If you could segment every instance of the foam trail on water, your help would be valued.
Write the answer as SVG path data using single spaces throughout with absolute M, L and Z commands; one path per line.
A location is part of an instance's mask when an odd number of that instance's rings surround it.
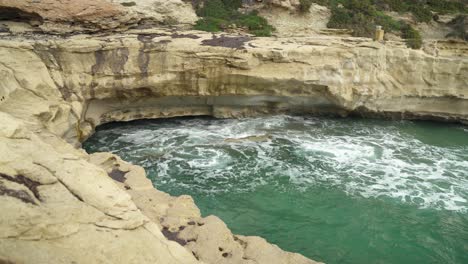
M 468 211 L 468 130 L 463 127 L 453 127 L 453 137 L 459 140 L 457 144 L 441 144 L 447 137 L 434 131 L 428 137 L 424 132 L 438 128 L 428 127 L 411 122 L 393 122 L 276 116 L 274 117 L 242 119 L 238 120 L 182 119 L 154 122 L 145 121 L 136 126 L 126 126 L 98 131 L 94 137 L 100 151 L 112 151 L 145 167 L 159 184 L 169 184 L 176 188 L 195 188 L 199 192 L 210 194 L 225 192 L 251 192 L 264 185 L 277 186 L 279 191 L 292 187 L 300 191 L 325 186 L 339 189 L 352 196 L 383 198 L 415 205 L 419 207 L 459 211 Z M 268 136 L 261 140 L 252 140 L 247 137 Z

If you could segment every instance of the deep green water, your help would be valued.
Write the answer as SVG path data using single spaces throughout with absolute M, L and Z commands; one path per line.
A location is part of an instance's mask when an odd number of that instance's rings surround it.
M 102 126 L 84 145 L 88 152 L 107 151 L 114 152 L 126 160 L 145 167 L 157 188 L 173 195 L 191 194 L 204 215 L 214 214 L 222 218 L 235 233 L 247 235 L 259 235 L 287 250 L 298 252 L 313 259 L 330 263 L 457 263 L 468 264 L 468 127 L 456 125 L 404 121 L 400 122 L 354 119 L 338 119 L 277 116 L 276 117 L 234 120 L 220 120 L 204 118 L 143 121 Z M 238 140 L 224 140 L 230 138 L 241 138 L 255 135 L 268 135 L 266 141 Z

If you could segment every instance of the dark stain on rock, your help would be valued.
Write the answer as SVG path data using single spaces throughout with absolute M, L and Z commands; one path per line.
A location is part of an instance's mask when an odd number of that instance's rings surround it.
M 162 44 L 167 44 L 173 41 L 170 40 L 161 40 L 155 43 Z
M 173 38 L 184 38 L 197 39 L 201 38 L 199 36 L 192 34 L 182 34 L 174 33 L 170 36 Z
M 41 198 L 37 188 L 41 184 L 21 175 L 18 175 L 14 177 L 4 174 L 0 173 L 0 177 L 6 180 L 20 184 L 25 186 L 32 192 L 36 199 L 40 200 L 41 202 Z M 26 203 L 37 205 L 34 199 L 30 195 L 29 193 L 23 190 L 18 190 L 10 189 L 0 183 L 0 195 L 10 196 L 18 199 Z
M 234 240 L 235 241 L 239 243 L 244 249 L 247 247 L 247 242 L 246 242 L 242 240 L 236 236 L 233 236 Z
M 14 264 L 16 263 L 8 260 L 6 260 L 2 258 L 0 258 L 0 264 Z
M 124 172 L 118 169 L 113 169 L 108 175 L 114 180 L 122 183 L 126 181 L 126 177 L 125 176 L 127 172 Z
M 91 71 L 91 72 L 93 76 L 102 71 L 104 67 L 105 61 L 105 55 L 103 50 L 96 50 L 95 53 L 96 64 L 92 66 Z
M 123 187 L 127 190 L 131 190 L 131 187 L 127 185 L 126 185 Z
M 166 34 L 153 33 L 149 34 L 138 34 L 137 39 L 142 42 L 151 42 L 153 38 L 158 37 L 165 36 L 169 36 Z
M 221 255 L 225 258 L 232 256 L 231 255 L 231 253 L 228 253 L 226 252 Z
M 204 40 L 202 41 L 202 45 L 207 46 L 215 46 L 231 48 L 238 49 L 245 49 L 244 44 L 252 39 L 251 37 L 247 36 L 242 36 L 230 37 L 223 35 L 219 36 L 221 37 L 212 36 L 214 37 L 212 39 Z
M 148 97 L 154 95 L 153 90 L 152 92 L 151 88 L 145 87 L 139 87 L 141 88 L 137 88 L 129 90 L 116 90 L 116 97 L 119 99 L 123 99 L 139 97 Z M 130 110 L 122 110 L 122 112 L 126 113 L 130 113 L 132 111 Z
M 16 198 L 26 203 L 37 205 L 33 198 L 29 195 L 29 193 L 23 190 L 19 190 L 9 189 L 2 184 L 0 182 L 0 196 L 8 196 Z
M 185 226 L 180 226 L 179 229 L 179 231 L 181 231 L 185 229 Z
M 138 59 L 138 64 L 140 71 L 141 77 L 143 78 L 147 78 L 148 76 L 148 70 L 150 59 L 150 54 L 151 50 L 158 47 L 158 45 L 164 47 L 164 45 L 166 45 L 172 41 L 167 39 L 154 42 L 153 43 L 153 39 L 156 37 L 165 36 L 169 36 L 165 34 L 138 34 L 137 39 L 143 44 L 141 48 L 140 47 L 137 61 Z
M 194 221 L 190 221 L 186 224 L 190 225 L 194 225 L 197 223 Z
M 123 73 L 125 64 L 128 60 L 129 54 L 129 50 L 125 47 L 115 49 L 111 50 L 99 50 L 95 51 L 96 64 L 92 66 L 91 71 L 93 76 L 104 72 L 107 65 L 115 75 L 119 75 Z
M 178 237 L 179 233 L 180 232 L 172 232 L 166 227 L 164 227 L 162 231 L 163 235 L 169 240 L 174 241 L 178 243 L 183 246 L 185 246 L 187 243 L 187 241 Z
M 221 247 L 220 247 L 217 249 L 221 252 L 225 250 Z
M 138 64 L 140 72 L 142 78 L 147 78 L 148 76 L 148 66 L 150 61 L 150 57 L 148 52 L 146 50 L 146 43 L 144 43 L 142 48 L 139 50 L 138 59 Z
M 203 226 L 205 224 L 203 223 L 198 223 L 198 226 Z
M 41 201 L 41 199 L 38 189 L 37 191 L 37 187 L 41 185 L 39 182 L 35 181 L 32 180 L 22 175 L 16 175 L 15 177 L 9 176 L 5 174 L 0 173 L 0 177 L 13 182 L 26 186 L 34 195 L 37 199 Z
M 62 59 L 61 57 L 62 51 L 57 48 L 53 48 L 40 43 L 33 44 L 35 52 L 44 64 L 50 73 L 54 70 L 58 70 L 58 71 L 62 72 L 64 71 L 63 67 L 61 63 Z M 70 89 L 67 86 L 66 80 L 63 84 L 57 82 L 53 77 L 52 79 L 62 95 L 62 99 L 66 100 L 70 99 L 71 95 Z

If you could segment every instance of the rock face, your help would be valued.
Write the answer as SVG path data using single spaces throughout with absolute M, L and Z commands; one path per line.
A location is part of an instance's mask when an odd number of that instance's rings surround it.
M 221 66 L 236 69 L 249 67 L 244 58 L 248 53 L 242 47 L 250 41 L 250 37 L 221 37 L 213 39 L 209 34 L 196 35 L 192 32 L 144 31 L 129 32 L 108 37 L 79 35 L 68 38 L 36 35 L 16 36 L 3 34 L 0 44 L 0 206 L 6 213 L 0 215 L 0 262 L 25 263 L 273 263 L 316 263 L 300 255 L 286 252 L 260 238 L 233 235 L 221 220 L 213 216 L 203 218 L 190 196 L 172 197 L 155 189 L 141 167 L 131 165 L 108 153 L 87 154 L 74 146 L 89 135 L 97 124 L 113 120 L 200 114 L 227 116 L 275 112 L 275 103 L 264 108 L 265 98 L 279 98 L 288 101 L 289 96 L 257 96 L 254 88 L 251 99 L 244 88 L 239 87 L 239 94 L 234 94 L 231 86 L 223 93 L 224 76 L 213 68 Z M 167 47 L 171 42 L 178 43 L 170 53 Z M 241 105 L 226 104 L 232 97 Z M 215 109 L 210 101 L 216 101 L 220 106 Z M 226 44 L 235 48 L 224 48 Z
M 123 6 L 137 13 L 143 20 L 142 25 L 145 22 L 156 22 L 160 24 L 175 25 L 193 25 L 198 19 L 193 9 L 191 4 L 180 0 L 140 0 L 136 1 L 124 0 L 111 0 L 112 2 L 119 3 Z
M 287 12 L 282 8 L 263 8 L 259 9 L 260 15 L 268 20 L 268 23 L 275 27 L 276 30 L 274 34 L 281 37 L 287 37 L 310 36 L 321 34 L 323 30 L 329 30 L 327 24 L 331 16 L 331 12 L 327 7 L 316 4 L 312 4 L 310 8 L 309 12 L 298 14 L 298 12 Z M 294 6 L 290 7 L 294 9 Z
M 154 30 L 148 30 L 104 37 L 91 37 L 81 36 L 43 40 L 18 38 L 0 41 L 0 71 L 3 77 L 0 109 L 13 114 L 39 118 L 51 131 L 75 144 L 89 136 L 97 125 L 113 121 L 193 115 L 209 115 L 219 117 L 236 117 L 261 114 L 282 113 L 331 113 L 343 116 L 351 114 L 385 116 L 399 118 L 430 119 L 466 122 L 468 118 L 468 61 L 466 57 L 466 45 L 455 43 L 440 43 L 425 48 L 426 52 L 407 49 L 402 42 L 380 44 L 366 39 L 327 37 L 263 39 L 246 37 Z M 33 108 L 19 106 L 17 104 L 38 106 Z
M 14 0 L 0 0 L 0 12 L 8 19 L 26 22 L 38 27 L 45 31 L 50 32 L 63 33 L 77 31 L 95 31 L 107 29 L 115 29 L 125 24 L 135 22 L 138 18 L 131 14 L 124 12 L 124 8 L 118 5 L 109 2 L 105 0 L 85 0 L 81 1 L 65 0 L 24 0 L 20 1 Z
M 197 16 L 189 3 L 186 3 L 181 0 L 139 0 L 133 1 L 117 0 L 22 0 L 0 0 L 0 20 L 5 20 L 28 23 L 39 31 L 56 34 L 72 33 L 83 32 L 87 33 L 100 32 L 104 30 L 122 31 L 134 27 L 145 27 L 156 24 L 175 25 L 184 26 L 193 24 L 197 20 Z
M 131 165 L 108 153 L 88 154 L 76 147 L 93 132 L 96 126 L 105 122 L 180 116 L 207 115 L 218 117 L 235 117 L 281 113 L 349 115 L 353 114 L 463 122 L 468 122 L 468 51 L 466 43 L 444 42 L 432 43 L 419 51 L 407 49 L 401 42 L 375 43 L 368 39 L 340 37 L 261 38 L 183 31 L 148 29 L 136 29 L 123 32 L 98 35 L 55 36 L 2 34 L 0 40 L 0 207 L 5 213 L 0 214 L 0 262 L 35 263 L 315 263 L 301 255 L 286 252 L 260 238 L 233 235 L 221 220 L 213 216 L 203 218 L 189 196 L 172 197 L 153 188 L 141 167 Z M 0 1 L 0 5 L 16 8 L 10 16 L 47 21 L 60 21 L 51 10 L 29 9 L 28 4 L 44 3 L 48 1 Z M 97 6 L 111 4 L 93 0 L 90 14 L 105 15 L 109 13 L 96 11 Z M 83 25 L 93 25 L 94 15 L 83 15 Z M 128 7 L 122 4 L 112 12 Z M 129 16 L 139 12 L 136 6 Z
M 43 130 L 33 130 L 26 121 L 18 119 L 2 111 L 0 115 L 0 208 L 5 212 L 0 215 L 0 262 L 5 263 L 145 263 L 197 263 L 196 259 L 186 250 L 176 243 L 167 240 L 161 232 L 158 225 L 143 214 L 132 200 L 130 195 L 118 188 L 104 170 L 88 162 L 89 158 L 87 154 L 70 146 L 55 135 Z
M 300 2 L 299 0 L 265 0 L 267 1 L 264 1 L 273 6 L 284 8 L 290 10 L 294 10 L 299 6 Z

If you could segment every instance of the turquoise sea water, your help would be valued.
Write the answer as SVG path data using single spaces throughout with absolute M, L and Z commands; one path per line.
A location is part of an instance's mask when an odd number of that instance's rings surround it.
M 221 217 L 235 233 L 246 235 L 259 235 L 287 250 L 301 253 L 309 258 L 330 263 L 468 263 L 468 128 L 463 126 L 422 122 L 276 116 L 272 117 L 234 120 L 202 118 L 157 120 L 110 124 L 102 127 L 83 145 L 88 152 L 109 151 L 145 168 L 158 189 L 174 195 L 191 194 L 205 216 L 212 214 Z

